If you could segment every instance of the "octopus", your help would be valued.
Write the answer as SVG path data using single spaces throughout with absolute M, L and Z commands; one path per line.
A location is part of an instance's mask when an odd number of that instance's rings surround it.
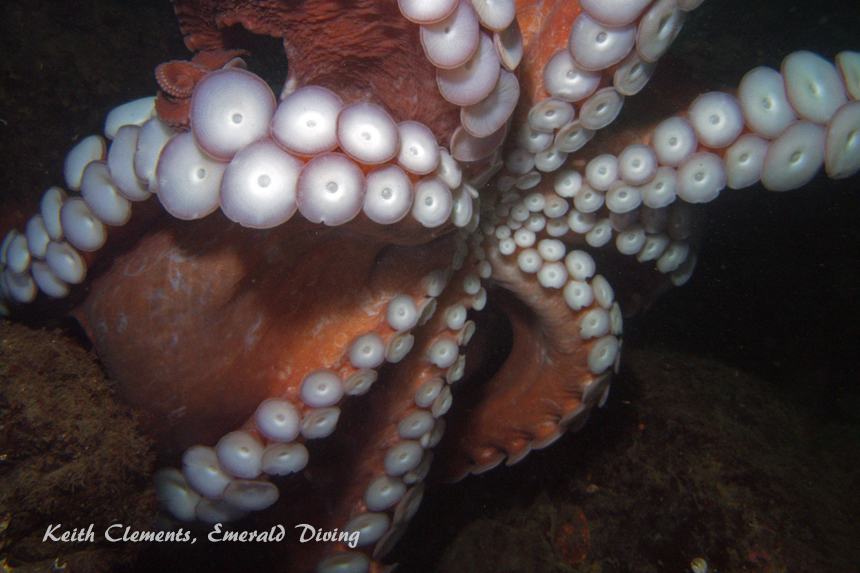
M 832 63 L 806 50 L 788 55 L 779 70 L 760 66 L 744 76 L 735 92 L 709 91 L 675 77 L 655 75 L 655 83 L 672 85 L 654 112 L 628 125 L 616 120 L 625 104 L 643 90 L 687 17 L 700 0 L 602 2 L 358 1 L 348 6 L 323 0 L 304 3 L 176 0 L 174 6 L 190 57 L 157 66 L 158 94 L 125 103 L 108 113 L 103 134 L 84 138 L 65 156 L 63 185 L 49 188 L 28 218 L 6 231 L 2 249 L 2 310 L 13 318 L 62 313 L 74 317 L 87 334 L 124 402 L 138 412 L 156 447 L 160 468 L 153 479 L 165 513 L 177 523 L 283 525 L 289 533 L 276 548 L 284 571 L 380 571 L 420 506 L 426 484 L 514 464 L 584 424 L 592 410 L 605 402 L 622 347 L 623 316 L 691 278 L 706 202 L 760 182 L 774 192 L 804 187 L 821 170 L 840 180 L 860 170 L 860 54 L 842 51 Z M 290 70 L 278 93 L 247 68 L 255 34 L 281 42 Z M 295 526 L 329 534 L 304 544 Z

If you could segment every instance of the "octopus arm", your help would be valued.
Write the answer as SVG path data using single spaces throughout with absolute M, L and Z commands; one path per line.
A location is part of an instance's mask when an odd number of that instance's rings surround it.
M 480 473 L 498 465 L 507 456 L 509 464 L 516 463 L 532 449 L 547 446 L 560 436 L 569 425 L 584 423 L 588 408 L 595 400 L 593 392 L 588 392 L 591 403 L 585 406 L 583 397 L 586 389 L 600 383 L 605 376 L 598 376 L 589 371 L 587 358 L 593 342 L 580 337 L 580 319 L 590 308 L 573 311 L 565 304 L 561 291 L 543 288 L 535 278 L 520 271 L 516 265 L 505 261 L 496 248 L 487 245 L 488 259 L 493 266 L 495 282 L 501 287 L 493 291 L 493 300 L 508 319 L 513 342 L 510 351 L 498 372 L 480 389 L 478 397 L 464 398 L 474 402 L 462 429 L 451 430 L 458 437 L 454 459 L 448 469 L 450 477 L 459 478 L 470 472 Z M 478 348 L 495 343 L 483 340 L 475 343 Z M 490 334 L 493 329 L 481 328 L 479 332 Z M 460 423 L 453 419 L 452 426 Z

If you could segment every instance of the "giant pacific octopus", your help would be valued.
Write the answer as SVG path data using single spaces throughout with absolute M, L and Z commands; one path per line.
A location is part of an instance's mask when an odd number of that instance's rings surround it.
M 625 126 L 613 122 L 626 98 L 642 90 L 687 15 L 701 0 L 647 0 L 559 2 L 365 0 L 350 2 L 174 1 L 190 59 L 158 66 L 158 95 L 127 103 L 108 114 L 104 135 L 85 138 L 66 156 L 65 186 L 48 189 L 33 217 L 8 232 L 2 247 L 2 309 L 14 317 L 66 313 L 80 321 L 123 400 L 138 412 L 156 445 L 161 468 L 153 478 L 165 512 L 178 522 L 238 522 L 252 513 L 256 524 L 285 524 L 288 537 L 279 545 L 284 571 L 376 571 L 421 504 L 427 473 L 454 479 L 516 462 L 585 423 L 591 409 L 605 401 L 621 349 L 622 316 L 691 275 L 704 204 L 724 191 L 762 183 L 772 191 L 806 185 L 823 165 L 832 178 L 848 178 L 860 168 L 860 53 L 842 52 L 833 64 L 809 52 L 794 52 L 778 71 L 760 67 L 745 76 L 737 93 L 707 92 L 680 82 L 666 99 L 685 100 L 685 112 Z M 279 97 L 246 66 L 248 33 L 282 38 L 290 71 Z M 348 534 L 335 541 L 300 544 L 291 527 L 303 523 Z

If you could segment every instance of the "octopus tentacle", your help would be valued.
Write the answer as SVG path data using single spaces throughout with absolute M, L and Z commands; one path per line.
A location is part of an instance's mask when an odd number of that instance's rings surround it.
M 457 445 L 459 454 L 448 470 L 456 479 L 469 472 L 480 473 L 491 469 L 508 457 L 508 464 L 516 463 L 532 449 L 549 446 L 570 425 L 578 426 L 584 422 L 591 406 L 605 399 L 609 378 L 608 371 L 615 365 L 619 348 L 617 337 L 621 335 L 621 316 L 607 283 L 600 275 L 594 276 L 594 261 L 583 251 L 572 251 L 568 256 L 568 263 L 578 280 L 565 281 L 567 271 L 564 264 L 557 271 L 565 276 L 559 283 L 566 288 L 544 286 L 532 270 L 522 270 L 516 257 L 501 255 L 497 239 L 490 239 L 486 248 L 495 283 L 511 295 L 493 297 L 504 309 L 511 323 L 514 343 L 508 358 L 512 363 L 526 363 L 532 365 L 527 371 L 503 367 L 481 390 L 481 396 L 470 413 L 465 429 L 458 429 L 456 434 L 464 436 Z M 519 414 L 514 420 L 507 413 L 514 403 Z
M 358 339 L 376 335 L 387 348 L 385 358 L 375 359 L 373 368 L 357 369 L 354 361 L 371 367 L 355 354 L 354 344 L 344 348 L 340 356 L 328 365 L 334 379 L 355 380 L 354 374 L 361 371 L 362 384 L 345 388 L 347 395 L 365 394 L 378 373 L 385 390 L 370 406 L 362 404 L 360 412 L 350 412 L 349 396 L 332 404 L 331 400 L 315 405 L 343 409 L 346 435 L 352 435 L 355 423 L 377 429 L 374 433 L 364 432 L 334 453 L 309 443 L 325 436 L 307 432 L 303 421 L 300 438 L 296 429 L 287 437 L 294 445 L 305 444 L 310 452 L 308 473 L 326 475 L 324 483 L 342 481 L 337 493 L 329 492 L 330 517 L 308 512 L 303 521 L 330 530 L 335 527 L 349 534 L 356 533 L 358 541 L 352 547 L 381 558 L 396 542 L 420 502 L 422 483 L 432 459 L 432 450 L 445 430 L 441 419 L 450 407 L 451 395 L 447 386 L 462 377 L 462 362 L 458 347 L 468 344 L 470 323 L 449 320 L 447 312 L 433 312 L 433 309 L 469 308 L 473 297 L 460 286 L 469 272 L 468 264 L 452 277 L 449 286 L 440 293 L 432 275 L 417 285 L 416 300 L 423 298 L 436 304 L 400 304 L 408 295 L 389 297 L 386 305 L 375 301 L 374 307 L 387 309 L 372 316 L 376 324 Z M 258 498 L 243 500 L 229 489 L 239 482 L 247 491 L 249 478 L 260 473 L 260 458 L 274 450 L 295 458 L 295 452 L 277 444 L 284 442 L 269 429 L 269 421 L 258 412 L 239 432 L 232 432 L 218 442 L 216 467 L 229 468 L 235 477 L 223 488 L 224 476 L 211 474 L 200 480 L 196 461 L 201 446 L 194 446 L 183 455 L 186 482 L 172 470 L 162 470 L 160 493 L 173 515 L 184 516 L 188 510 L 204 521 L 225 521 L 243 516 L 245 512 L 231 513 L 231 509 L 264 509 L 254 505 Z M 305 378 L 301 388 L 278 392 L 280 404 L 293 403 L 296 417 L 305 410 L 304 421 L 317 410 L 309 407 L 305 384 L 314 373 Z M 230 457 L 235 451 L 229 440 L 257 451 L 246 463 L 257 464 L 246 476 Z M 419 326 L 405 356 L 391 356 L 392 343 Z M 353 560 L 359 562 L 366 558 L 348 550 L 345 554 L 325 560 Z M 280 466 L 267 468 L 264 460 L 263 473 L 280 474 Z M 397 314 L 404 306 L 411 307 L 406 322 Z M 258 496 L 263 496 L 262 481 L 255 481 Z M 333 545 L 335 549 L 347 550 L 343 542 Z M 290 464 L 289 472 L 304 469 Z M 326 548 L 321 545 L 312 560 Z M 195 501 L 201 495 L 208 496 L 203 502 Z M 383 359 L 389 364 L 379 371 Z M 213 481 L 217 490 L 209 489 Z
M 757 80 L 767 69 L 755 69 L 742 82 L 742 104 L 726 93 L 711 92 L 696 99 L 686 114 L 665 120 L 652 130 L 644 132 L 641 142 L 628 145 L 616 156 L 608 153 L 592 158 L 582 173 L 569 169 L 558 174 L 551 189 L 538 176 L 524 181 L 539 159 L 521 148 L 510 154 L 500 180 L 494 211 L 484 213 L 482 231 L 491 241 L 492 280 L 518 296 L 535 314 L 539 332 L 549 329 L 542 317 L 566 317 L 568 327 L 579 323 L 579 317 L 568 317 L 570 309 L 558 310 L 561 289 L 581 281 L 566 281 L 565 268 L 558 263 L 568 244 L 584 242 L 597 249 L 609 243 L 613 230 L 619 233 L 614 246 L 623 255 L 635 255 L 640 264 L 652 261 L 659 273 L 670 274 L 673 284 L 684 284 L 696 263 L 690 244 L 696 218 L 689 205 L 713 200 L 724 187 L 741 188 L 761 181 L 772 190 L 785 190 L 805 185 L 828 159 L 828 172 L 855 172 L 860 169 L 860 156 L 851 156 L 851 144 L 840 135 L 851 130 L 845 120 L 856 106 L 842 92 L 851 93 L 851 69 L 839 71 L 816 56 L 801 52 L 788 57 L 782 68 L 794 84 L 831 83 L 805 113 L 806 120 L 796 119 L 806 102 L 798 92 L 786 99 L 782 76 L 770 70 L 778 91 L 773 91 L 773 82 L 759 88 Z M 471 437 L 463 446 L 464 461 L 452 471 L 457 478 L 470 468 L 477 473 L 496 466 L 508 455 L 513 464 L 535 443 L 542 444 L 558 435 L 551 429 L 543 440 L 537 430 L 549 426 L 543 417 L 573 410 L 581 404 L 564 408 L 564 398 L 553 399 L 552 386 L 558 391 L 575 383 L 583 374 L 570 366 L 555 376 L 547 372 L 535 377 L 546 385 L 530 395 L 545 401 L 539 409 L 522 408 L 526 413 L 509 424 L 498 424 L 498 406 L 527 403 L 526 396 L 508 397 L 505 392 L 519 393 L 531 385 L 504 369 L 488 384 L 463 434 Z M 507 308 L 515 334 L 510 359 L 548 367 L 562 361 L 557 357 L 541 355 L 554 347 L 548 342 L 534 343 L 530 354 L 526 321 Z M 784 116 L 781 127 L 771 134 L 772 144 L 753 132 L 754 127 L 779 112 Z M 581 322 L 606 323 L 605 331 L 620 335 L 620 310 L 612 306 L 615 320 L 597 318 L 591 310 Z M 568 339 L 565 333 L 553 332 L 546 337 L 554 342 Z M 827 124 L 829 143 L 825 151 L 825 129 L 812 123 Z M 513 187 L 525 188 L 531 193 L 523 198 Z M 570 298 L 571 310 L 581 310 L 579 302 Z M 847 53 L 839 58 L 840 67 L 850 57 Z M 578 336 L 588 339 L 585 325 Z M 562 162 L 541 171 L 554 171 Z M 573 365 L 584 361 L 569 358 Z

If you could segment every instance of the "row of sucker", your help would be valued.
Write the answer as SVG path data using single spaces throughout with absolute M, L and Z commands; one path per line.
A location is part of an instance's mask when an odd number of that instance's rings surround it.
M 584 250 L 570 248 L 563 240 L 545 236 L 535 243 L 535 231 L 519 228 L 527 232 L 518 241 L 508 233 L 496 231 L 503 228 L 505 220 L 491 208 L 484 211 L 481 228 L 472 236 L 473 252 L 477 260 L 475 282 L 484 277 L 489 277 L 525 300 L 540 298 L 558 320 L 567 325 L 573 325 L 579 341 L 577 346 L 584 358 L 587 371 L 569 383 L 565 383 L 565 399 L 560 402 L 546 401 L 547 406 L 553 409 L 554 424 L 544 423 L 534 428 L 531 436 L 522 435 L 510 442 L 496 442 L 469 453 L 473 459 L 471 467 L 463 468 L 465 472 L 478 474 L 492 469 L 507 459 L 508 465 L 520 462 L 531 450 L 547 447 L 560 437 L 568 427 L 580 427 L 594 406 L 602 406 L 607 399 L 611 372 L 619 365 L 623 323 L 621 311 L 609 282 L 597 273 L 594 259 Z M 547 208 L 551 213 L 555 208 L 546 204 L 542 197 L 529 196 L 526 201 L 533 210 L 532 215 Z M 558 301 L 567 309 L 563 318 L 557 318 L 560 306 L 553 301 Z
M 659 271 L 670 274 L 674 284 L 683 284 L 689 277 L 696 259 L 689 246 L 691 205 L 713 201 L 725 187 L 741 189 L 761 181 L 767 190 L 782 191 L 802 187 L 824 166 L 830 178 L 847 178 L 860 170 L 860 148 L 855 134 L 860 130 L 860 53 L 840 52 L 835 65 L 809 52 L 795 52 L 784 59 L 781 72 L 765 67 L 755 68 L 742 79 L 737 97 L 721 92 L 709 92 L 698 97 L 684 114 L 666 119 L 643 137 L 643 142 L 629 145 L 618 154 L 597 154 L 580 170 L 571 167 L 566 159 L 548 163 L 548 155 L 518 147 L 507 155 L 504 171 L 495 179 L 498 198 L 493 210 L 495 224 L 484 216 L 484 233 L 498 237 L 505 252 L 514 253 L 514 245 L 531 244 L 542 236 L 556 238 L 581 234 L 588 245 L 597 249 L 613 241 L 619 253 L 634 256 L 641 262 L 653 261 Z M 552 191 L 535 189 L 543 175 L 555 170 Z
M 466 360 L 462 352 L 474 333 L 475 324 L 466 318 L 469 308 L 483 309 L 487 296 L 478 276 L 488 278 L 488 269 L 471 256 L 466 233 L 461 230 L 451 264 L 426 276 L 419 284 L 420 292 L 387 295 L 377 326 L 357 336 L 345 346 L 343 357 L 329 368 L 309 372 L 300 383 L 297 400 L 270 398 L 263 402 L 245 428 L 226 434 L 214 447 L 199 445 L 187 449 L 182 458 L 182 469 L 164 468 L 157 472 L 155 482 L 162 505 L 176 520 L 212 523 L 232 521 L 272 505 L 278 499 L 278 489 L 269 480 L 269 476 L 300 473 L 310 461 L 306 441 L 326 438 L 335 432 L 343 401 L 367 393 L 377 380 L 379 367 L 403 361 L 409 355 L 423 364 L 421 378 L 409 383 L 414 386 L 414 403 L 397 417 L 379 473 L 368 482 L 363 499 L 353 508 L 343 528 L 344 535 L 357 534 L 357 551 L 339 551 L 320 562 L 319 571 L 337 570 L 345 563 L 355 564 L 360 572 L 369 561 L 368 554 L 377 559 L 386 554 L 398 540 L 420 504 L 424 481 L 432 461 L 432 449 L 443 436 L 445 415 L 453 403 L 450 386 L 463 378 Z M 413 330 L 425 326 L 435 315 L 442 299 L 441 331 L 428 341 L 422 355 L 415 355 Z
M 654 72 L 657 60 L 666 52 L 680 31 L 688 11 L 698 7 L 699 2 L 629 0 L 624 2 L 603 3 L 594 1 L 581 3 L 582 12 L 570 23 L 566 46 L 560 49 L 553 45 L 535 47 L 532 65 L 542 70 L 541 83 L 534 86 L 529 100 L 532 104 L 516 134 L 516 152 L 526 153 L 534 158 L 534 163 L 526 172 L 519 173 L 518 184 L 521 188 L 532 188 L 540 182 L 542 173 L 557 170 L 566 160 L 568 155 L 584 147 L 598 130 L 610 125 L 619 114 L 626 96 L 635 95 L 647 84 Z
M 437 86 L 441 95 L 460 109 L 460 125 L 452 134 L 450 144 L 451 154 L 456 160 L 470 162 L 485 158 L 499 148 L 504 140 L 509 120 L 520 98 L 520 85 L 514 72 L 523 56 L 522 38 L 516 16 L 516 7 L 513 0 L 436 0 L 432 2 L 420 2 L 413 0 L 400 0 L 398 4 L 403 17 L 420 25 L 420 40 L 426 57 L 436 68 Z
M 192 97 L 191 131 L 178 132 L 154 116 L 153 98 L 141 98 L 118 107 L 108 115 L 104 131 L 110 145 L 100 135 L 83 138 L 67 155 L 63 169 L 67 188 L 81 194 L 72 196 L 60 187 L 51 187 L 42 197 L 39 213 L 29 220 L 24 231 L 11 230 L 1 245 L 0 301 L 31 303 L 40 290 L 50 297 L 61 298 L 87 277 L 86 254 L 99 250 L 107 240 L 108 228 L 125 225 L 132 216 L 132 203 L 145 200 L 155 193 L 166 211 L 180 219 L 199 219 L 220 208 L 228 218 L 250 228 L 271 228 L 285 223 L 297 212 L 314 223 L 343 225 L 361 214 L 375 224 L 392 225 L 409 216 L 425 228 L 437 228 L 449 223 L 465 228 L 477 213 L 475 189 L 463 180 L 459 164 L 424 125 L 411 120 L 396 124 L 386 112 L 373 104 L 359 103 L 344 106 L 336 94 L 315 85 L 296 90 L 275 107 L 274 95 L 262 79 L 235 65 L 206 75 Z M 0 310 L 9 313 L 4 302 Z

